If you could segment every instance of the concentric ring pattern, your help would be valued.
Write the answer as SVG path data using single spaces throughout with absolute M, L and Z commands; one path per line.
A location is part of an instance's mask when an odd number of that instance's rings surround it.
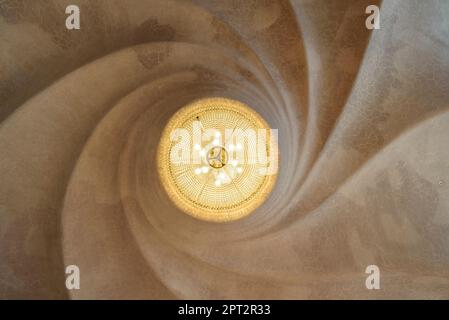
M 195 101 L 177 111 L 165 127 L 161 137 L 158 149 L 158 171 L 164 189 L 177 207 L 196 218 L 218 222 L 225 222 L 240 219 L 249 214 L 264 202 L 274 186 L 277 170 L 278 153 L 276 140 L 271 144 L 270 129 L 264 120 L 255 112 L 247 106 L 235 100 L 216 98 L 208 98 Z M 258 137 L 259 129 L 264 133 Z
M 71 2 L 60 0 L 0 0 L 0 298 L 148 298 L 240 298 L 448 298 L 449 286 L 449 1 L 440 0 L 334 0 L 249 0 L 245 1 L 205 0 L 180 1 L 170 0 L 79 0 L 81 30 L 67 30 L 65 8 Z M 168 198 L 157 172 L 157 150 L 164 126 L 177 111 L 194 100 L 217 96 L 238 101 L 254 108 L 271 128 L 279 128 L 279 170 L 275 186 L 264 203 L 245 218 L 222 224 L 199 220 L 184 213 Z M 65 266 L 78 265 L 81 276 L 81 290 L 65 289 Z M 381 290 L 366 290 L 366 266 L 375 264 L 381 270 Z M 380 8 L 380 30 L 366 30 L 366 6 L 375 4 Z

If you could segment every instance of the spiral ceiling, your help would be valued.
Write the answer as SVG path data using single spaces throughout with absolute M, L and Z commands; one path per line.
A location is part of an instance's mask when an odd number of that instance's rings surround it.
M 449 292 L 449 2 L 442 0 L 313 0 L 247 0 L 243 1 L 203 0 L 179 1 L 171 0 L 45 0 L 0 0 L 0 298 L 90 299 L 97 298 L 191 299 L 338 298 L 448 298 Z M 279 170 L 276 183 L 267 200 L 246 218 L 219 224 L 196 219 L 182 212 L 168 197 L 157 172 L 157 150 L 164 126 L 178 110 L 196 99 L 219 97 L 240 101 L 254 109 L 279 135 Z M 67 30 L 65 9 L 68 4 L 80 6 L 81 30 Z M 365 268 L 374 264 L 380 268 L 382 290 L 367 290 Z M 381 8 L 380 30 L 366 29 L 366 7 L 373 3 Z M 65 266 L 80 266 L 81 289 L 67 290 Z

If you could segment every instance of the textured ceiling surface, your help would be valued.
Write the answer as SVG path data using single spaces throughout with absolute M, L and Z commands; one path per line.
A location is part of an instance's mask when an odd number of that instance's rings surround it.
M 244 298 L 449 298 L 449 1 L 429 0 L 319 0 L 275 1 L 71 0 L 28 1 L 0 0 L 0 298 Z M 235 99 L 253 107 L 274 128 L 279 128 L 280 163 L 276 186 L 265 203 L 247 218 L 222 225 L 198 220 L 181 212 L 167 197 L 156 172 L 156 150 L 163 127 L 177 110 L 195 99 L 213 96 Z M 73 2 L 80 6 L 81 30 L 65 29 L 65 7 Z M 374 3 L 381 9 L 381 29 L 370 31 L 365 28 L 365 8 Z M 81 273 L 81 289 L 69 291 L 65 286 L 65 265 L 77 264 Z M 381 290 L 365 289 L 365 267 L 374 264 L 381 269 Z

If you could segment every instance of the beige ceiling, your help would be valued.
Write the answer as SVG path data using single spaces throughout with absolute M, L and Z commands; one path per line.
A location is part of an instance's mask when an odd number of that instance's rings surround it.
M 440 0 L 331 0 L 265 1 L 81 0 L 0 0 L 0 298 L 143 298 L 147 299 L 170 298 L 305 298 L 449 298 L 449 50 L 449 1 Z M 280 170 L 276 185 L 267 202 L 246 218 L 224 225 L 197 220 L 179 211 L 168 198 L 157 177 L 155 157 L 160 135 L 168 119 L 180 108 L 195 99 L 213 96 L 235 99 L 253 107 L 274 128 L 279 128 Z M 65 29 L 65 7 L 74 1 L 81 9 L 81 30 Z M 381 29 L 369 32 L 365 27 L 365 7 L 376 3 L 381 9 Z M 65 265 L 77 264 L 81 273 L 81 290 L 68 291 L 65 286 Z M 381 270 L 381 290 L 367 290 L 365 268 L 374 263 Z

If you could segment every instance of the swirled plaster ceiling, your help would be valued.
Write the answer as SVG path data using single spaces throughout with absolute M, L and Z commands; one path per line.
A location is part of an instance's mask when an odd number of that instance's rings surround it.
M 65 25 L 67 0 L 35 1 L 8 0 L 0 1 L 0 296 L 4 298 L 342 298 L 447 298 L 449 294 L 449 7 L 448 1 L 392 0 L 323 0 L 271 1 L 76 0 L 81 12 L 81 30 L 66 30 Z M 246 218 L 222 224 L 195 219 L 178 208 L 165 192 L 157 171 L 157 150 L 164 126 L 176 112 L 196 99 L 222 97 L 248 104 L 273 128 L 278 128 L 280 160 L 276 185 L 267 200 Z M 381 268 L 382 290 L 365 289 L 365 267 L 374 264 Z M 381 29 L 370 31 L 365 28 L 365 8 L 373 3 L 381 9 Z M 80 290 L 65 289 L 65 265 L 79 265 L 82 280 Z

